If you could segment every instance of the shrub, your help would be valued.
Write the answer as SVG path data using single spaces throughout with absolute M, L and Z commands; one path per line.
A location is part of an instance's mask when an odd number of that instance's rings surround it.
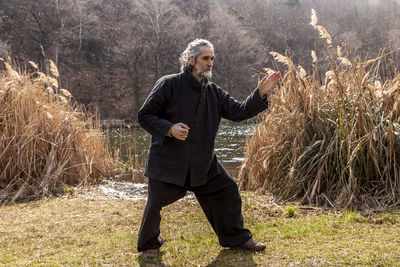
M 333 48 L 331 37 L 323 26 L 317 24 L 317 19 L 314 10 L 311 23 L 327 42 L 325 56 L 330 62 L 331 69 L 325 73 L 325 79 L 320 79 L 317 54 L 312 50 L 314 66 L 310 75 L 300 66 L 295 66 L 291 59 L 277 53 L 271 53 L 277 61 L 284 63 L 288 69 L 281 82 L 281 89 L 271 97 L 270 110 L 262 115 L 262 120 L 257 126 L 254 136 L 247 141 L 247 154 L 240 171 L 239 182 L 242 189 L 255 189 L 272 192 L 279 200 L 299 200 L 304 204 L 331 206 L 341 208 L 359 208 L 378 207 L 398 204 L 400 195 L 400 109 L 399 105 L 400 95 L 400 73 L 389 64 L 382 64 L 389 55 L 384 55 L 370 61 L 363 61 L 358 57 L 352 57 L 349 48 L 344 56 L 341 47 Z M 384 73 L 386 78 L 382 79 L 379 73 Z

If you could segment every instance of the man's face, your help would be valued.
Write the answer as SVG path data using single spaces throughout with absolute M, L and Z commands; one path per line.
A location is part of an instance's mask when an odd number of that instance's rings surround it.
M 215 58 L 213 49 L 209 47 L 203 46 L 204 47 L 200 47 L 200 54 L 197 58 L 192 60 L 191 63 L 193 67 L 192 69 L 192 73 L 193 73 L 195 77 L 199 79 L 206 78 L 210 79 L 212 75 L 212 70 L 213 62 L 214 58 Z

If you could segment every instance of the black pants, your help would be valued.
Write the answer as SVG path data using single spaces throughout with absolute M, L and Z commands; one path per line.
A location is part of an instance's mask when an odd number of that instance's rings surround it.
M 243 220 L 241 208 L 242 203 L 236 183 L 225 171 L 208 181 L 205 185 L 197 187 L 191 187 L 188 184 L 183 187 L 159 181 L 153 179 L 149 179 L 149 194 L 139 233 L 138 242 L 138 251 L 142 251 L 161 247 L 164 241 L 160 235 L 160 227 L 161 217 L 160 212 L 163 207 L 172 203 L 185 196 L 187 190 L 193 191 L 207 218 L 218 237 L 220 245 L 224 247 L 229 247 L 236 246 L 248 240 L 252 235 L 249 230 L 243 227 Z

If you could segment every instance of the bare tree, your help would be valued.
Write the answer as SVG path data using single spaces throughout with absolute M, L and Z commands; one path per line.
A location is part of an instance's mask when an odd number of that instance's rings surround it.
M 256 35 L 251 32 L 251 26 L 247 18 L 243 16 L 237 11 L 220 4 L 214 3 L 210 12 L 211 18 L 211 23 L 210 32 L 208 37 L 214 44 L 216 51 L 216 59 L 214 79 L 219 85 L 232 94 L 237 97 L 243 97 L 248 95 L 249 91 L 253 89 L 257 84 L 257 78 L 252 76 L 263 69 L 261 68 L 266 59 L 265 49 L 261 44 L 260 40 Z
M 304 67 L 311 66 L 310 50 L 325 49 L 318 35 L 309 24 L 311 7 L 316 10 L 320 24 L 324 25 L 334 39 L 334 45 L 342 45 L 349 41 L 353 52 L 362 53 L 371 57 L 380 54 L 382 49 L 395 49 L 399 47 L 400 29 L 399 2 L 395 0 L 378 1 L 316 0 L 301 1 L 291 0 L 255 0 L 249 1 L 233 0 L 76 0 L 15 0 L 0 2 L 0 44 L 17 62 L 26 63 L 29 59 L 38 63 L 45 70 L 47 58 L 54 60 L 60 69 L 61 84 L 71 91 L 78 101 L 88 105 L 99 106 L 103 117 L 135 117 L 135 113 L 152 87 L 156 79 L 165 74 L 179 71 L 178 57 L 187 43 L 196 38 L 206 38 L 214 43 L 217 56 L 213 80 L 237 97 L 245 96 L 253 82 L 251 76 L 264 67 L 272 67 L 275 63 L 267 52 L 274 51 L 289 55 Z M 399 53 L 391 55 L 398 65 Z

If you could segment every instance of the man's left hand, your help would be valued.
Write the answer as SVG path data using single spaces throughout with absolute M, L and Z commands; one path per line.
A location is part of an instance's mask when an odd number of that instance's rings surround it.
M 279 72 L 275 72 L 268 76 L 265 76 L 260 82 L 258 86 L 259 93 L 261 97 L 262 97 L 271 92 L 274 87 L 279 83 L 281 77 L 281 73 Z

